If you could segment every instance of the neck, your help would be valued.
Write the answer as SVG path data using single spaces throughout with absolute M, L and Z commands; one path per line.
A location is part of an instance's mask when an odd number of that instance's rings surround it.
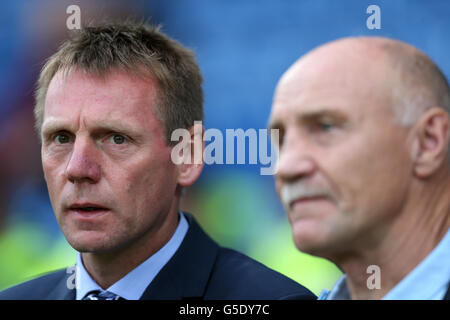
M 402 210 L 391 224 L 382 231 L 382 235 L 372 248 L 360 248 L 351 253 L 334 260 L 347 275 L 347 285 L 352 299 L 380 299 L 391 290 L 426 257 L 439 243 L 450 228 L 450 184 L 447 180 L 443 187 L 432 189 L 428 186 L 423 185 L 414 192 Z M 373 281 L 377 272 L 367 267 L 372 266 L 379 267 L 380 287 L 369 289 L 370 285 L 377 284 Z
M 157 227 L 157 230 L 153 229 L 149 230 L 143 235 L 129 243 L 119 248 L 109 252 L 96 253 L 94 252 L 85 252 L 81 254 L 84 267 L 92 278 L 102 289 L 106 289 L 122 278 L 150 257 L 165 245 L 170 239 L 174 233 L 178 224 L 178 212 L 175 207 L 168 215 L 161 225 Z

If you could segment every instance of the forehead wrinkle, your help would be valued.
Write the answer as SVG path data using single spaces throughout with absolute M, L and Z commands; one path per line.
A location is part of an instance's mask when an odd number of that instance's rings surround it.
M 62 110 L 67 108 L 71 108 L 78 111 L 79 115 L 74 115 L 81 120 L 83 126 L 87 126 L 91 121 L 104 123 L 109 120 L 116 123 L 115 127 L 124 127 L 118 125 L 127 118 L 136 120 L 142 124 L 148 123 L 148 119 L 142 116 L 142 108 L 150 108 L 149 111 L 155 115 L 154 107 L 156 91 L 152 81 L 141 77 L 134 77 L 127 73 L 114 72 L 106 79 L 86 74 L 82 71 L 72 70 L 70 76 L 57 75 L 52 84 L 48 98 L 53 104 L 52 113 L 58 115 L 58 108 L 66 117 L 67 113 Z M 86 87 L 86 81 L 90 81 L 94 85 Z M 98 112 L 90 112 L 93 108 L 97 108 Z M 78 108 L 73 108 L 70 104 L 78 105 Z M 72 112 L 69 117 L 73 120 L 74 113 Z M 84 113 L 88 113 L 89 117 L 84 117 Z M 48 105 L 46 109 L 48 112 Z
M 86 73 L 82 70 L 74 69 L 68 75 L 64 75 L 58 72 L 52 80 L 50 84 L 47 97 L 56 95 L 59 100 L 66 100 L 68 96 L 77 98 L 76 99 L 89 97 L 95 101 L 102 99 L 115 98 L 121 102 L 142 99 L 152 102 L 150 98 L 156 97 L 156 83 L 153 79 L 136 76 L 128 72 L 117 70 L 111 70 L 106 78 Z M 79 95 L 78 96 L 71 94 L 76 91 Z M 87 82 L 92 84 L 92 86 L 86 86 Z M 77 92 L 81 90 L 82 86 L 82 92 Z
M 339 74 L 335 77 L 326 77 L 322 71 L 314 70 L 312 67 L 306 66 L 311 69 L 304 73 L 303 68 L 290 70 L 288 75 L 281 79 L 274 99 L 274 111 L 280 114 L 286 112 L 290 115 L 294 109 L 297 112 L 309 112 L 316 111 L 320 108 L 326 107 L 323 111 L 330 108 L 334 108 L 349 115 L 349 118 L 361 120 L 373 116 L 380 111 L 386 115 L 393 116 L 393 107 L 392 90 L 388 84 L 384 83 L 383 79 L 378 77 L 379 72 L 368 78 L 379 78 L 374 82 L 370 79 L 371 85 L 366 85 L 367 81 L 356 73 L 352 71 L 350 75 L 343 67 L 338 67 L 340 69 Z

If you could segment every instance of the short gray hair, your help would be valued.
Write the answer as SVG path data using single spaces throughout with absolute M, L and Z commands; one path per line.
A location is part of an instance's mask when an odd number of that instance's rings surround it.
M 448 82 L 445 76 L 436 64 L 426 55 L 422 52 L 406 44 L 399 42 L 392 44 L 388 42 L 383 46 L 387 51 L 392 63 L 392 67 L 398 71 L 399 77 L 397 85 L 393 90 L 394 106 L 394 111 L 401 124 L 405 126 L 411 126 L 416 122 L 422 113 L 434 106 L 442 107 L 450 116 L 450 91 Z
M 432 107 L 441 107 L 450 117 L 450 90 L 448 80 L 440 69 L 426 54 L 411 46 L 405 43 L 398 41 L 393 42 L 387 41 L 381 46 L 386 50 L 389 59 L 392 64 L 392 68 L 397 71 L 399 77 L 395 87 L 392 88 L 393 98 L 393 111 L 400 125 L 407 127 L 414 125 L 423 113 Z M 447 161 L 450 167 L 450 140 L 447 149 Z

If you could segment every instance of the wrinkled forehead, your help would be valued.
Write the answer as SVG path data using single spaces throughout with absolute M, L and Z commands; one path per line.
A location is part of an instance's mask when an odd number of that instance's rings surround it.
M 112 72 L 104 77 L 87 74 L 80 70 L 74 70 L 68 74 L 57 73 L 51 83 L 47 93 L 41 131 L 51 131 L 52 128 L 69 127 L 73 130 L 82 124 L 92 127 L 108 124 L 112 127 L 119 128 L 121 124 L 142 131 L 152 131 L 159 130 L 162 125 L 156 115 L 155 99 L 157 90 L 151 79 L 145 79 L 119 71 Z
M 146 78 L 129 72 L 116 69 L 111 71 L 104 75 L 94 75 L 79 69 L 72 69 L 67 72 L 63 71 L 58 71 L 50 82 L 46 96 L 44 115 L 48 110 L 50 105 L 63 106 L 69 104 L 77 105 L 88 100 L 93 104 L 100 102 L 104 104 L 117 105 L 128 105 L 132 102 L 137 101 L 142 101 L 148 104 L 156 99 L 157 95 L 157 82 L 150 78 Z
M 114 68 L 102 74 L 95 74 L 79 68 L 74 67 L 72 68 L 62 69 L 57 71 L 51 80 L 48 87 L 47 96 L 56 90 L 67 89 L 68 92 L 75 87 L 84 86 L 83 90 L 88 91 L 89 85 L 86 89 L 86 84 L 100 84 L 105 88 L 111 88 L 128 92 L 131 95 L 136 95 L 144 93 L 154 93 L 155 89 L 157 86 L 157 81 L 149 74 L 144 74 L 144 72 L 137 71 L 123 70 L 118 68 Z M 96 91 L 92 87 L 91 91 Z
M 278 113 L 283 113 L 293 111 L 299 112 L 303 110 L 309 112 L 316 108 L 328 107 L 341 110 L 351 114 L 379 112 L 392 112 L 392 92 L 395 81 L 394 71 L 389 70 L 389 65 L 382 53 L 377 54 L 359 47 L 355 48 L 338 46 L 338 48 L 328 47 L 313 51 L 296 62 L 281 78 L 276 89 L 273 102 L 272 117 Z

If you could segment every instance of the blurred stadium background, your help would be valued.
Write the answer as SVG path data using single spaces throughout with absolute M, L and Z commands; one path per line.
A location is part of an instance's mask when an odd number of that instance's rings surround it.
M 1 1 L 0 15 L 0 290 L 44 272 L 74 264 L 76 254 L 67 243 L 59 230 L 50 205 L 40 163 L 40 148 L 34 131 L 32 114 L 34 85 L 43 62 L 68 35 L 66 8 L 72 4 L 79 5 L 83 22 L 109 17 L 122 18 L 131 17 L 148 19 L 163 26 L 163 31 L 195 51 L 204 76 L 206 128 L 220 128 L 224 133 L 226 128 L 265 128 L 271 105 L 273 90 L 279 77 L 298 57 L 319 44 L 341 37 L 353 35 L 381 35 L 403 40 L 423 50 L 434 59 L 448 77 L 450 73 L 449 44 L 450 18 L 450 0 L 417 1 L 380 1 L 350 0 L 344 1 L 256 0 L 240 1 L 236 0 L 88 1 L 63 0 L 15 1 Z M 289 224 L 275 192 L 272 176 L 260 176 L 260 165 L 207 165 L 198 183 L 188 191 L 181 208 L 193 213 L 211 236 L 221 244 L 241 251 L 303 284 L 318 295 L 323 288 L 330 288 L 340 275 L 339 269 L 327 261 L 297 252 L 293 244 Z M 372 3 L 381 7 L 381 30 L 368 30 L 366 26 L 366 9 Z

